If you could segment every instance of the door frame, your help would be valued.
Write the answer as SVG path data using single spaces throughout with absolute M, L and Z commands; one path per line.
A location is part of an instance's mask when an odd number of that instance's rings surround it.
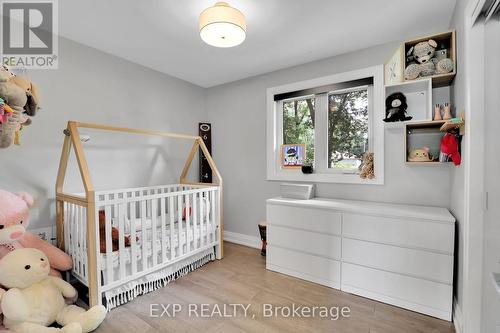
M 465 167 L 464 205 L 465 217 L 463 232 L 464 232 L 464 253 L 463 261 L 464 287 L 462 308 L 463 320 L 463 333 L 469 333 L 481 332 L 483 279 L 484 219 L 484 214 L 486 198 L 484 182 L 485 162 L 485 138 L 484 134 L 485 126 L 484 72 L 485 68 L 484 61 L 484 24 L 477 24 L 482 18 L 478 19 L 477 8 L 481 4 L 482 0 L 468 2 L 465 14 L 464 44 L 465 56 L 465 113 L 466 129 L 464 139 L 465 157 L 464 161 Z

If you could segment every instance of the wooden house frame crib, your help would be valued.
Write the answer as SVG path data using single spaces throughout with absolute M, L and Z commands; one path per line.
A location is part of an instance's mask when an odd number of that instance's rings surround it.
M 223 253 L 222 182 L 222 178 L 208 150 L 201 137 L 189 135 L 157 131 L 116 127 L 94 124 L 69 121 L 67 127 L 64 131 L 65 136 L 60 161 L 56 184 L 56 201 L 57 235 L 58 246 L 64 250 L 65 232 L 65 204 L 75 204 L 85 208 L 87 212 L 96 212 L 96 193 L 90 176 L 89 169 L 80 138 L 79 128 L 91 129 L 112 132 L 118 132 L 150 136 L 156 136 L 184 140 L 192 140 L 193 144 L 179 178 L 179 184 L 198 186 L 198 190 L 212 185 L 211 198 L 219 204 L 212 204 L 212 208 L 216 207 L 217 213 L 212 218 L 218 223 L 217 230 L 214 225 L 213 242 L 217 236 L 216 259 L 222 259 Z M 99 291 L 101 278 L 100 271 L 97 266 L 99 251 L 98 243 L 99 235 L 99 214 L 87 213 L 85 222 L 87 250 L 86 248 L 87 259 L 89 298 L 89 306 L 101 304 L 102 297 Z M 192 182 L 186 179 L 194 157 L 200 148 L 203 152 L 214 175 L 214 182 L 208 183 Z M 84 196 L 67 193 L 63 189 L 71 148 L 74 151 L 85 192 Z M 196 213 L 196 206 L 194 193 L 192 203 Z M 200 204 L 198 208 L 201 214 L 205 207 Z M 199 194 L 200 201 L 203 196 Z

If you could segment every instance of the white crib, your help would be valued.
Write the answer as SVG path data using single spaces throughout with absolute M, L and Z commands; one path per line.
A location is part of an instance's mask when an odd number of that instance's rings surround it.
M 200 137 L 192 137 L 195 143 L 181 176 L 181 184 L 100 191 L 93 191 L 88 175 L 82 174 L 86 190 L 85 194 L 70 194 L 62 192 L 62 184 L 67 163 L 67 154 L 73 145 L 81 170 L 85 171 L 86 165 L 78 135 L 77 127 L 88 127 L 95 128 L 100 125 L 81 124 L 70 122 L 61 160 L 60 171 L 56 188 L 59 244 L 73 259 L 72 275 L 89 289 L 89 305 L 104 304 L 109 310 L 133 299 L 138 296 L 162 287 L 171 281 L 213 260 L 222 258 L 221 178 Z M 211 184 L 187 184 L 185 177 L 193 156 L 199 146 L 209 159 L 218 181 Z M 112 227 L 118 232 L 118 246 L 113 249 Z M 127 131 L 120 129 L 105 127 L 109 130 Z

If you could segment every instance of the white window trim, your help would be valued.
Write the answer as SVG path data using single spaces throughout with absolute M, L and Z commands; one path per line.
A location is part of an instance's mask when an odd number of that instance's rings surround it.
M 333 183 L 367 184 L 384 185 L 384 126 L 382 120 L 385 114 L 384 68 L 382 64 L 371 67 L 352 71 L 284 85 L 267 89 L 267 142 L 266 146 L 267 162 L 267 179 L 274 181 L 293 181 Z M 361 179 L 358 174 L 321 171 L 321 167 L 312 174 L 307 175 L 302 173 L 300 169 L 283 169 L 280 164 L 280 147 L 282 140 L 281 120 L 282 110 L 278 106 L 279 102 L 274 102 L 274 95 L 326 85 L 361 79 L 368 77 L 373 77 L 372 109 L 370 123 L 370 143 L 371 149 L 374 153 L 375 179 Z M 321 138 L 316 135 L 316 139 Z

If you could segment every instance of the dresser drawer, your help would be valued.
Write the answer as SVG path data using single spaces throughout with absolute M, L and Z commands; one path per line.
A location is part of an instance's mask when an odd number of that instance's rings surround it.
M 348 292 L 356 294 L 416 311 L 447 320 L 451 320 L 452 298 L 452 285 L 443 284 L 383 271 L 346 263 L 342 263 L 342 290 Z
M 311 232 L 303 230 L 293 229 L 275 225 L 268 225 L 267 232 L 268 245 L 283 247 L 311 254 L 318 255 L 333 259 L 340 260 L 341 256 L 341 239 L 339 236 L 335 236 L 322 233 Z
M 347 262 L 398 273 L 406 274 L 452 285 L 453 279 L 453 256 L 419 250 L 403 248 L 395 246 L 375 243 L 344 238 L 342 244 L 342 259 Z
M 338 261 L 308 254 L 291 250 L 270 245 L 267 249 L 266 266 L 267 269 L 296 277 L 334 288 L 340 289 L 340 262 Z
M 439 251 L 449 254 L 453 254 L 454 248 L 454 225 L 452 224 L 423 220 L 370 216 L 346 213 L 343 217 L 343 236 L 346 237 L 383 243 L 397 245 L 405 247 L 424 249 Z
M 267 204 L 267 221 L 269 225 L 277 225 L 303 229 L 310 231 L 337 235 L 341 235 L 341 213 L 339 212 L 325 209 L 309 208 L 295 207 L 287 205 L 281 205 Z

